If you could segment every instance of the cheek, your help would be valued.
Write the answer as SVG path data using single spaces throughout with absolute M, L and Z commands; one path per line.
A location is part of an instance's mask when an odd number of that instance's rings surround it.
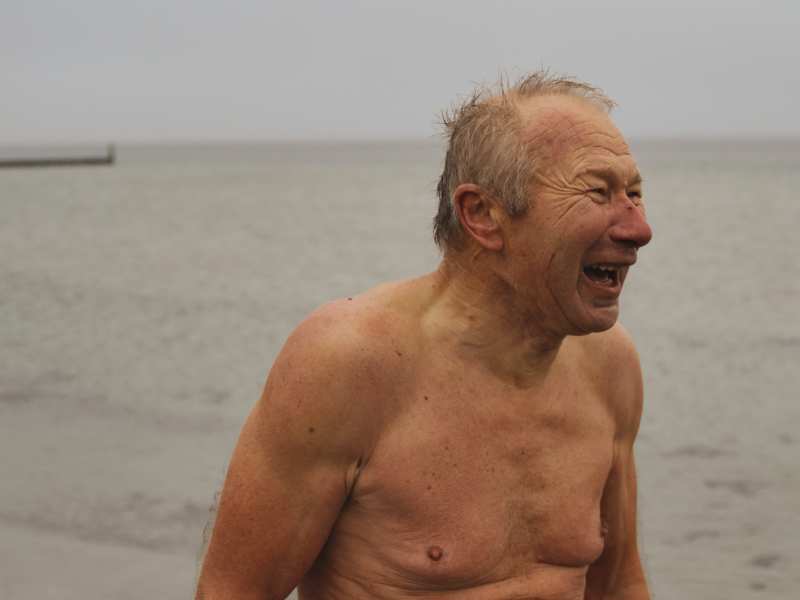
M 571 248 L 565 247 L 560 247 L 548 257 L 547 264 L 545 268 L 544 284 L 553 296 L 562 298 L 566 296 L 570 296 L 575 292 L 576 284 L 580 274 L 580 258 L 581 254 Z
M 610 227 L 612 215 L 610 208 L 607 204 L 599 204 L 595 202 L 587 202 L 581 206 L 581 210 L 576 212 L 575 218 L 571 222 L 571 238 L 579 242 L 587 243 L 595 241 L 599 237 Z

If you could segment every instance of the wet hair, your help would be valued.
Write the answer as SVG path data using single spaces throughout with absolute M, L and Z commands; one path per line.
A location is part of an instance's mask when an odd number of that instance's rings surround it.
M 437 186 L 438 210 L 433 222 L 433 237 L 441 251 L 463 247 L 463 230 L 453 206 L 453 195 L 458 185 L 471 183 L 479 186 L 498 201 L 512 218 L 523 214 L 527 211 L 536 162 L 535 149 L 524 143 L 521 135 L 525 122 L 519 110 L 523 101 L 540 96 L 568 96 L 581 99 L 609 113 L 615 103 L 599 89 L 577 79 L 552 75 L 545 69 L 524 76 L 512 85 L 502 79 L 494 87 L 478 86 L 465 101 L 442 113 L 441 120 L 447 145 L 443 170 Z

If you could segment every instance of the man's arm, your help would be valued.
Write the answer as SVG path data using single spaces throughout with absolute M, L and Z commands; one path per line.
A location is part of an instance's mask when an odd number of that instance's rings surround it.
M 638 549 L 636 513 L 637 499 L 637 487 L 633 447 L 641 419 L 643 394 L 641 371 L 637 354 L 631 340 L 619 325 L 613 335 L 613 349 L 608 347 L 609 357 L 613 357 L 614 368 L 606 371 L 615 374 L 615 380 L 608 382 L 617 423 L 617 432 L 614 444 L 614 459 L 601 502 L 601 511 L 606 530 L 604 551 L 600 558 L 590 566 L 586 579 L 586 600 L 649 600 L 650 596 L 642 568 Z
M 221 496 L 217 518 L 198 581 L 197 598 L 202 600 L 233 599 L 283 600 L 309 569 L 326 541 L 346 499 L 358 461 L 364 455 L 375 421 L 368 407 L 358 406 L 358 398 L 364 398 L 364 383 L 374 379 L 362 373 L 367 362 L 351 330 L 344 331 L 334 310 L 326 309 L 308 319 L 290 337 L 273 366 L 262 395 L 244 425 L 232 457 Z

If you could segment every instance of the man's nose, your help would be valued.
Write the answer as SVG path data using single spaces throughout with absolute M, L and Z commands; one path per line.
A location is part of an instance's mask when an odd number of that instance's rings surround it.
M 615 241 L 638 248 L 647 244 L 652 239 L 652 230 L 646 219 L 643 207 L 639 204 L 635 204 L 631 199 L 626 197 L 624 202 L 617 208 L 614 222 L 609 231 L 610 238 Z

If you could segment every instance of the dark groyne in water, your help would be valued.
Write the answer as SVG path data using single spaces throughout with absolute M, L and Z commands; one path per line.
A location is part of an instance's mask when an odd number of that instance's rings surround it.
M 78 166 L 94 166 L 113 165 L 115 162 L 115 149 L 113 145 L 108 145 L 106 155 L 93 156 L 57 157 L 27 158 L 14 158 L 10 159 L 0 158 L 0 168 L 28 168 L 51 167 Z

